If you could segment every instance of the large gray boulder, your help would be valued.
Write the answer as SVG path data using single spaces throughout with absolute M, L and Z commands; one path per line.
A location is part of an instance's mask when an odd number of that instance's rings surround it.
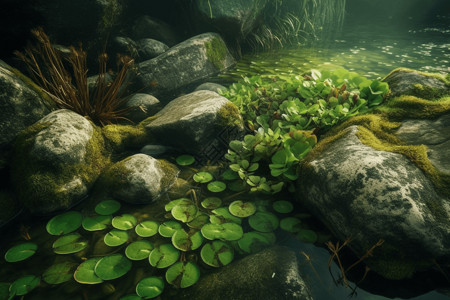
M 172 29 L 170 25 L 163 21 L 146 15 L 140 17 L 135 20 L 131 30 L 131 34 L 134 39 L 137 40 L 149 38 L 159 41 L 169 46 L 173 46 L 179 42 L 179 38 L 177 33 Z
M 2 114 L 0 125 L 0 169 L 6 164 L 8 154 L 12 148 L 12 144 L 19 132 L 48 114 L 49 110 L 44 101 L 37 92 L 37 89 L 27 83 L 28 79 L 2 61 L 0 61 L 0 110 Z
M 136 88 L 139 89 L 143 88 L 145 92 L 152 94 L 163 102 L 170 100 L 182 90 L 194 85 L 198 82 L 218 73 L 219 72 L 232 66 L 235 62 L 222 39 L 218 34 L 212 33 L 206 33 L 191 38 L 171 48 L 156 58 L 142 62 L 138 66 L 139 72 L 135 80 L 137 84 Z
M 69 208 L 87 196 L 90 189 L 102 170 L 109 161 L 105 150 L 103 138 L 99 129 L 95 127 L 85 118 L 69 110 L 58 110 L 49 114 L 36 123 L 21 132 L 17 139 L 14 151 L 14 157 L 12 167 L 12 175 L 14 187 L 19 199 L 33 214 L 47 214 Z
M 236 106 L 227 99 L 211 91 L 200 90 L 177 98 L 172 101 L 153 117 L 146 127 L 150 135 L 155 137 L 159 143 L 177 148 L 181 151 L 183 151 L 201 156 L 211 154 L 222 157 L 224 149 L 227 149 L 230 140 L 238 138 L 243 132 L 244 128 L 242 119 Z M 217 159 L 211 157 L 212 160 Z

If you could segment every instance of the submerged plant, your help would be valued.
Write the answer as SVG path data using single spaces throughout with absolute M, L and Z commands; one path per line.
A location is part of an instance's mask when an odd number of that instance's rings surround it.
M 88 118 L 95 123 L 103 126 L 124 118 L 124 114 L 128 111 L 121 105 L 125 102 L 121 95 L 127 74 L 134 60 L 125 56 L 119 57 L 118 66 L 118 71 L 112 82 L 108 82 L 106 76 L 107 55 L 104 53 L 99 56 L 99 74 L 97 78 L 95 92 L 91 94 L 89 90 L 87 77 L 86 52 L 80 48 L 70 47 L 66 58 L 52 45 L 49 38 L 42 29 L 38 28 L 32 31 L 37 41 L 36 45 L 29 45 L 23 53 L 16 51 L 17 56 L 24 61 L 33 80 L 40 85 L 44 91 L 58 107 L 68 109 Z M 67 70 L 65 60 L 72 67 L 72 72 Z

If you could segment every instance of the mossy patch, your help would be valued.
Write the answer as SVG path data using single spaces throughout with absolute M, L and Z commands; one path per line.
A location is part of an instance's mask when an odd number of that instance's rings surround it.
M 437 79 L 441 81 L 445 84 L 449 85 L 450 83 L 449 79 L 448 81 L 449 75 L 448 73 L 447 76 L 444 77 L 443 75 L 436 73 L 429 73 L 416 70 L 408 68 L 400 67 L 402 68 L 397 68 L 393 70 L 386 76 L 381 80 L 384 81 L 388 78 L 393 74 L 398 72 L 415 73 L 427 77 L 432 77 Z
M 112 149 L 113 151 L 118 152 L 123 150 L 126 148 L 135 148 L 142 147 L 149 139 L 146 131 L 142 123 L 136 126 L 126 125 L 120 125 L 115 124 L 111 125 L 107 125 L 102 128 L 102 132 L 108 144 Z
M 221 38 L 215 36 L 212 40 L 205 43 L 206 53 L 208 60 L 212 62 L 215 67 L 219 70 L 221 70 L 225 68 L 225 61 L 227 54 L 227 48 L 224 42 Z
M 228 101 L 228 102 L 219 109 L 218 114 L 218 125 L 222 126 L 223 127 L 236 127 L 243 128 L 243 121 L 238 109 L 233 103 Z

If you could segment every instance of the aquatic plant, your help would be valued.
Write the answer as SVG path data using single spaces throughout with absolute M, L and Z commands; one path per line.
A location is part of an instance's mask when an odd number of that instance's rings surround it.
M 76 112 L 88 118 L 95 123 L 103 126 L 119 120 L 126 120 L 124 115 L 128 110 L 121 107 L 125 100 L 121 96 L 127 74 L 134 60 L 125 56 L 119 57 L 118 64 L 118 70 L 112 82 L 108 82 L 106 76 L 107 55 L 104 53 L 99 56 L 99 73 L 96 82 L 96 89 L 94 93 L 90 93 L 87 78 L 86 53 L 81 48 L 69 47 L 69 53 L 65 54 L 66 58 L 53 46 L 41 27 L 31 31 L 38 42 L 34 45 L 29 45 L 23 53 L 16 50 L 15 54 L 25 63 L 32 78 L 54 102 L 58 108 L 65 108 Z M 65 59 L 72 68 L 71 72 L 66 69 Z

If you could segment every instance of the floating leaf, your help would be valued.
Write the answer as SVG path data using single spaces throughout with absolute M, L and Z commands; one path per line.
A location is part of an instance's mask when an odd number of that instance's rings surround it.
M 116 229 L 113 229 L 104 236 L 104 243 L 109 246 L 112 247 L 120 246 L 121 245 L 128 241 L 129 236 L 128 232 Z
M 35 243 L 27 242 L 15 246 L 11 248 L 6 252 L 5 256 L 5 260 L 10 263 L 15 262 L 22 261 L 34 255 L 38 247 Z
M 159 277 L 153 276 L 142 279 L 143 280 L 139 281 L 136 287 L 136 294 L 145 299 L 149 299 L 154 298 L 158 296 L 163 292 L 165 284 L 164 285 L 164 280 Z
M 269 212 L 257 212 L 257 213 L 251 216 L 250 217 L 248 221 L 249 221 L 249 225 L 254 229 L 261 232 L 271 232 L 275 230 L 278 226 L 279 224 L 278 218 L 273 214 Z
M 132 265 L 131 261 L 129 260 L 121 254 L 112 254 L 114 255 L 107 256 L 100 259 L 97 263 L 95 267 L 95 274 L 99 277 L 104 280 L 112 280 L 120 277 L 124 275 L 131 269 Z
M 61 235 L 73 232 L 81 226 L 82 220 L 82 216 L 80 212 L 74 211 L 70 211 L 65 213 L 57 215 L 50 219 L 46 226 L 47 232 L 52 235 Z
M 142 300 L 143 298 L 135 294 L 131 294 L 120 298 L 119 300 Z
M 200 255 L 203 261 L 207 264 L 214 267 L 221 267 L 226 265 L 230 263 L 234 258 L 234 253 L 232 248 L 227 244 L 221 241 L 213 241 L 204 245 L 201 250 Z
M 273 204 L 273 208 L 276 212 L 281 213 L 289 213 L 293 211 L 293 205 L 291 202 L 283 200 L 279 200 L 281 201 L 275 201 Z
M 136 226 L 137 222 L 136 218 L 133 216 L 129 214 L 122 214 L 124 215 L 114 217 L 112 220 L 112 226 L 117 229 L 122 230 L 128 230 Z
M 280 221 L 280 228 L 284 230 L 292 233 L 297 232 L 301 229 L 301 222 L 298 218 L 290 217 L 286 217 Z
M 242 218 L 248 217 L 252 215 L 256 212 L 256 206 L 251 202 L 244 202 L 240 200 L 236 200 L 229 205 L 229 210 L 231 214 L 237 217 Z
M 53 251 L 57 254 L 69 254 L 78 252 L 82 250 L 87 247 L 88 243 L 79 233 L 72 233 L 63 236 L 57 239 L 53 244 Z
M 230 169 L 225 170 L 222 174 L 223 175 L 221 175 L 224 180 L 234 180 L 239 178 L 238 174 L 234 171 Z
M 220 224 L 228 222 L 232 222 L 237 224 L 241 224 L 242 223 L 242 219 L 234 216 L 230 214 L 229 209 L 225 207 L 222 207 L 215 209 L 211 212 L 215 215 L 211 215 L 210 218 L 211 223 Z
M 228 184 L 229 191 L 230 190 L 235 192 L 239 192 L 244 190 L 247 186 L 247 185 L 244 181 L 240 180 L 235 180 Z
M 183 202 L 176 205 L 175 205 L 171 211 L 172 216 L 177 220 L 181 221 L 185 223 L 192 221 L 196 216 L 198 211 L 198 207 L 191 201 L 189 201 L 190 203 Z
M 209 222 L 209 215 L 206 214 L 202 212 L 199 212 L 195 218 L 190 222 L 186 224 L 191 228 L 198 229 L 200 230 L 203 226 Z
M 298 232 L 297 237 L 298 237 L 300 241 L 307 243 L 314 243 L 317 241 L 318 237 L 316 233 L 314 231 L 306 229 L 302 229 Z
M 110 225 L 112 220 L 112 216 L 110 215 L 98 215 L 100 216 L 89 217 L 85 217 L 82 222 L 82 226 L 85 230 L 90 231 L 97 231 L 105 229 Z
M 173 264 L 178 260 L 180 256 L 180 252 L 171 244 L 163 244 L 158 247 L 152 250 L 149 257 L 149 261 L 152 266 L 158 268 L 165 268 Z
M 16 295 L 17 296 L 22 296 L 27 294 L 35 288 L 37 287 L 37 286 L 40 282 L 40 278 L 36 276 L 32 275 L 28 275 L 20 278 L 14 281 L 9 287 L 9 294 L 12 296 Z M 9 299 L 11 299 L 14 297 L 10 297 Z
M 154 235 L 158 232 L 159 224 L 158 222 L 154 221 L 143 221 L 135 227 L 135 231 L 139 236 L 144 237 L 150 237 Z
M 203 207 L 206 209 L 210 209 L 210 210 L 218 208 L 222 204 L 222 200 L 220 198 L 216 197 L 206 197 L 201 203 L 202 207 Z
M 125 254 L 129 259 L 134 260 L 140 260 L 147 259 L 154 248 L 153 244 L 149 241 L 145 240 L 139 240 L 141 241 L 136 241 L 128 245 L 126 249 L 125 250 Z
M 172 237 L 172 244 L 178 249 L 184 251 L 189 251 L 194 250 L 198 248 L 202 245 L 203 241 L 203 237 L 200 231 L 191 230 L 187 233 L 184 229 L 180 229 L 176 231 Z
M 53 265 L 44 271 L 42 278 L 46 283 L 50 284 L 54 284 L 54 285 L 63 283 L 68 281 L 72 278 L 73 274 L 73 270 L 77 265 L 77 264 L 70 262 L 65 262 Z
M 92 258 L 85 261 L 79 265 L 75 271 L 74 275 L 74 279 L 78 282 L 84 284 L 96 284 L 101 283 L 104 281 L 102 279 L 95 274 L 95 267 L 98 262 L 101 258 L 102 257 L 98 257 L 96 258 Z
M 243 235 L 243 231 L 242 227 L 238 224 L 234 223 L 230 223 L 216 224 L 210 223 L 203 226 L 201 230 L 202 235 L 207 239 L 212 240 L 219 239 L 229 241 L 239 240 Z
M 176 158 L 176 163 L 181 166 L 185 166 L 193 164 L 195 162 L 195 158 L 193 156 L 185 154 L 186 155 L 181 155 Z
M 172 236 L 177 230 L 182 228 L 182 226 L 179 222 L 171 220 L 165 222 L 160 225 L 158 231 L 161 236 L 171 238 Z
M 243 235 L 243 236 L 238 242 L 239 247 L 245 252 L 248 253 L 255 253 L 265 248 L 272 243 L 263 235 L 256 232 L 248 232 Z
M 216 193 L 224 191 L 226 188 L 226 184 L 224 182 L 220 181 L 215 181 L 208 183 L 207 188 L 210 191 Z
M 189 204 L 193 203 L 190 199 L 186 198 L 180 198 L 171 201 L 165 205 L 165 211 L 171 211 L 176 205 L 181 204 Z
M 100 215 L 111 215 L 115 213 L 119 210 L 121 206 L 120 202 L 119 202 L 115 200 L 106 200 L 97 204 L 95 208 L 95 212 Z
M 167 282 L 179 288 L 185 288 L 191 286 L 197 282 L 200 277 L 200 271 L 198 267 L 195 263 L 191 262 L 178 262 L 169 268 L 166 272 L 166 278 Z
M 210 182 L 213 178 L 212 174 L 208 172 L 199 172 L 193 175 L 193 177 L 194 181 L 200 183 L 205 183 Z

